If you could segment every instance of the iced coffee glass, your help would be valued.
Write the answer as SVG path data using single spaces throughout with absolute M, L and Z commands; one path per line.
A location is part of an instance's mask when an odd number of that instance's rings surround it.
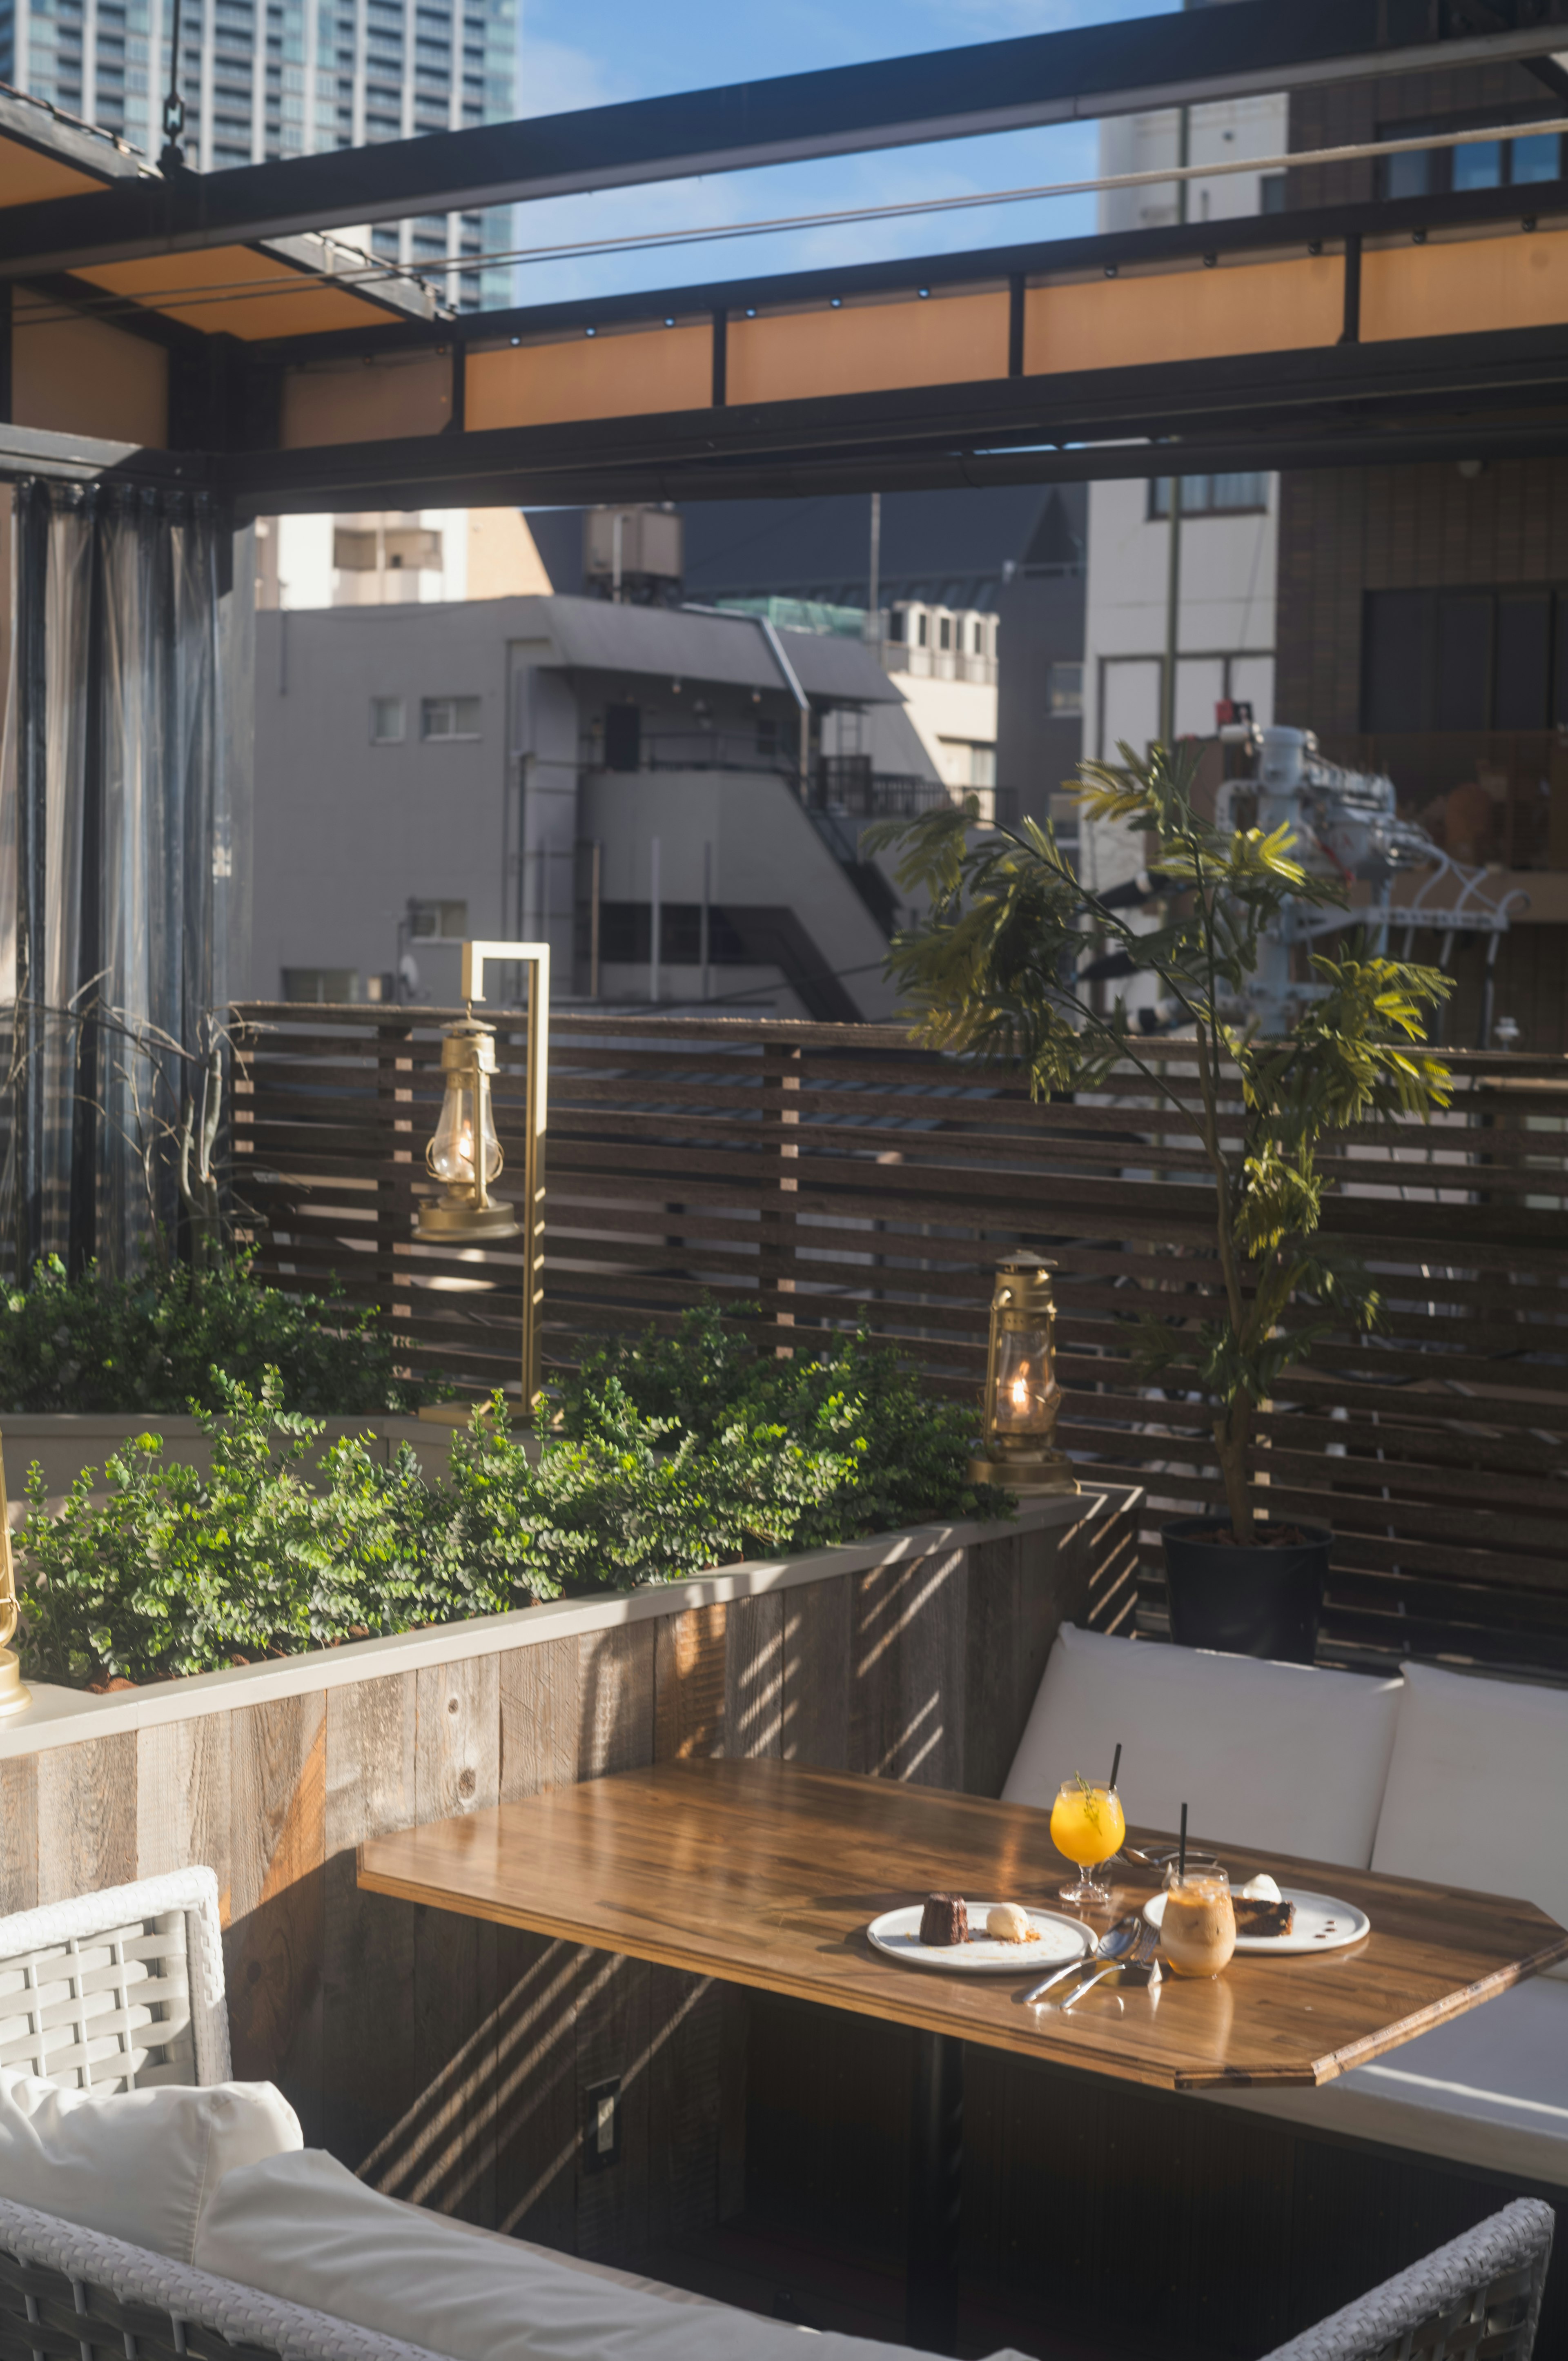
M 1228 1874 L 1222 1867 L 1193 1864 L 1183 1876 L 1173 1862 L 1166 1872 L 1164 1912 L 1160 1930 L 1160 1951 L 1174 1972 L 1180 1977 L 1213 1978 L 1230 1962 L 1235 1946 L 1235 1927 Z

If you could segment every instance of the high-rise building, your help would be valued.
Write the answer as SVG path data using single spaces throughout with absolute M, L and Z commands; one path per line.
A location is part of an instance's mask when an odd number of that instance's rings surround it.
M 190 164 L 203 171 L 509 119 L 514 111 L 519 0 L 180 0 L 180 87 L 185 108 L 184 148 Z M 161 102 L 167 86 L 175 0 L 0 0 L 0 80 L 96 125 L 151 157 L 161 146 Z M 373 252 L 446 280 L 445 299 L 466 309 L 510 302 L 511 270 L 483 259 L 509 244 L 510 213 L 505 209 L 487 214 L 437 215 L 375 229 Z

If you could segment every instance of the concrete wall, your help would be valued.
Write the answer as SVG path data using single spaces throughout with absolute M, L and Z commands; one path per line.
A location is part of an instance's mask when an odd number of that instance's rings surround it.
M 711 771 L 621 774 L 600 771 L 584 776 L 580 818 L 585 839 L 602 842 L 601 894 L 605 902 L 650 902 L 653 839 L 658 838 L 661 905 L 701 903 L 704 890 L 705 851 L 713 903 L 754 907 L 792 904 L 819 953 L 824 972 L 847 973 L 847 987 L 867 1022 L 891 1017 L 896 998 L 882 972 L 887 939 L 821 838 L 787 780 L 773 774 Z M 710 997 L 751 989 L 770 990 L 773 1008 L 783 1017 L 806 1015 L 777 970 L 725 967 L 709 970 Z M 600 990 L 609 999 L 646 997 L 650 980 L 647 967 L 606 967 Z M 661 996 L 696 1000 L 702 991 L 700 968 L 660 967 Z
M 1102 192 L 1099 202 L 1100 228 L 1103 233 L 1166 225 L 1183 218 L 1195 222 L 1231 218 L 1265 210 L 1265 194 L 1258 172 L 1227 173 L 1188 182 L 1186 214 L 1179 213 L 1178 182 Z M 1199 104 L 1187 110 L 1188 161 L 1194 165 L 1278 157 L 1288 150 L 1288 100 L 1281 93 Z M 1172 108 L 1107 119 L 1101 132 L 1101 170 L 1106 175 L 1157 170 L 1179 161 L 1179 111 Z
M 298 616 L 276 611 L 258 617 L 253 921 L 250 991 L 258 997 L 280 996 L 286 968 L 351 967 L 365 980 L 397 967 L 399 921 L 411 896 L 466 902 L 469 934 L 511 936 L 516 914 L 515 844 L 509 837 L 509 712 L 510 635 L 526 616 L 526 602 L 505 600 L 451 608 L 340 609 Z M 481 735 L 473 741 L 422 743 L 420 699 L 458 695 L 481 698 Z M 400 744 L 371 743 L 371 699 L 389 696 L 404 699 L 406 733 Z M 457 952 L 422 959 L 421 983 L 437 1000 L 455 996 Z

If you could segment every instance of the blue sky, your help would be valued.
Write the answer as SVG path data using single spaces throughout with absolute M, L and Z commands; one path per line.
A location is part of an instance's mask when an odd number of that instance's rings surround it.
M 543 114 L 698 87 L 1167 12 L 1179 0 L 521 0 L 519 114 Z M 515 211 L 518 247 L 718 224 L 1082 178 L 1095 171 L 1096 126 L 1082 124 L 546 202 Z M 517 270 L 517 301 L 527 303 L 996 243 L 1078 234 L 1094 227 L 1094 198 L 1081 196 L 884 225 L 821 227 L 652 253 L 529 263 Z

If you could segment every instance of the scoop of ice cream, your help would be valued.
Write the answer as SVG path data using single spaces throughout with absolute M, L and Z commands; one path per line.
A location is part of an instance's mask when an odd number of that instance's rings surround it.
M 1259 1873 L 1239 1888 L 1240 1894 L 1246 1898 L 1276 1904 L 1280 1903 L 1283 1899 L 1280 1888 L 1273 1878 L 1266 1873 Z
M 1013 1904 L 998 1904 L 989 1910 L 986 1920 L 986 1933 L 989 1938 L 1003 1941 L 1019 1942 L 1028 1939 L 1031 1931 L 1026 1912 L 1019 1905 Z

